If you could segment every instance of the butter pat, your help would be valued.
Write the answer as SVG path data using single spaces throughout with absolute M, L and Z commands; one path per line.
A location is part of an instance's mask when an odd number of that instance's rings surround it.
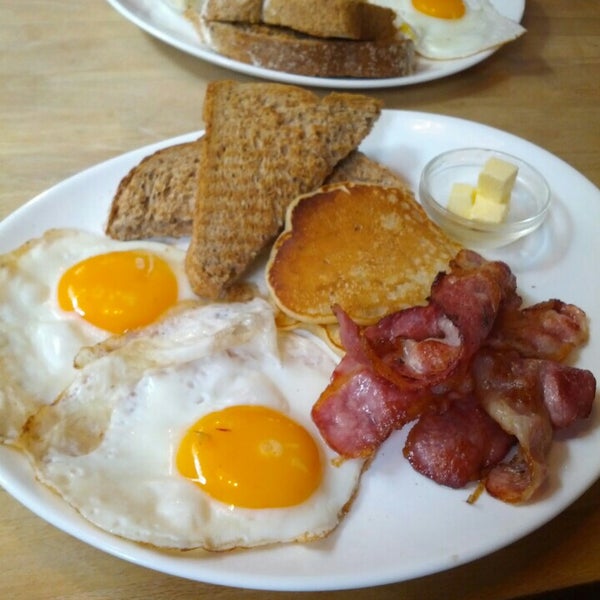
M 483 194 L 478 190 L 475 195 L 473 205 L 470 212 L 470 219 L 490 223 L 499 223 L 505 220 L 508 210 L 508 203 L 500 202 Z
M 500 223 L 504 221 L 507 215 L 513 187 L 515 183 L 519 167 L 496 157 L 492 157 L 485 163 L 483 168 L 479 173 L 476 187 L 466 183 L 453 183 L 447 207 L 452 212 L 464 218 L 489 223 Z
M 475 188 L 471 185 L 464 183 L 454 183 L 452 187 L 447 207 L 449 210 L 458 215 L 465 218 L 470 219 L 475 195 Z
M 479 175 L 477 187 L 478 193 L 488 200 L 504 204 L 508 202 L 515 182 L 519 167 L 495 157 L 491 157 L 485 164 L 483 169 Z

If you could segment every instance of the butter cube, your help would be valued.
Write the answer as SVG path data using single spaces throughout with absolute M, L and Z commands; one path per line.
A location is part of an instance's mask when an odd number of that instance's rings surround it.
M 470 217 L 471 219 L 490 223 L 499 223 L 505 220 L 508 210 L 508 204 L 497 202 L 496 200 L 484 195 L 478 190 L 475 195 L 474 203 L 471 210 Z
M 471 218 L 471 212 L 473 204 L 475 189 L 473 186 L 465 183 L 454 183 L 452 187 L 447 207 L 450 211 L 462 217 L 469 219 Z
M 485 164 L 483 169 L 479 175 L 477 187 L 480 194 L 490 200 L 501 203 L 505 203 L 509 200 L 516 178 L 518 171 L 518 167 L 510 163 L 495 157 L 491 157 Z

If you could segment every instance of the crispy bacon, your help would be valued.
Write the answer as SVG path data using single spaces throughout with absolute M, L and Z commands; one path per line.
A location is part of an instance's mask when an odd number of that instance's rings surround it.
M 333 373 L 330 385 L 323 392 L 313 407 L 312 412 L 313 420 L 321 432 L 326 432 L 328 445 L 345 458 L 367 457 L 372 455 L 389 436 L 393 430 L 402 426 L 417 416 L 428 401 L 428 394 L 402 390 L 377 374 L 373 370 L 346 354 Z
M 545 360 L 522 358 L 515 352 L 505 352 L 482 350 L 476 355 L 473 365 L 473 372 L 477 397 L 488 414 L 506 431 L 516 436 L 519 444 L 518 452 L 508 464 L 500 465 L 489 473 L 485 486 L 491 494 L 507 502 L 521 502 L 529 499 L 544 481 L 547 471 L 547 457 L 552 441 L 554 428 L 563 428 L 573 423 L 576 419 L 587 417 L 591 412 L 596 390 L 595 380 L 590 371 L 565 366 Z
M 455 372 L 463 356 L 462 338 L 458 329 L 438 307 L 431 304 L 427 306 L 418 306 L 394 313 L 382 319 L 375 325 L 364 328 L 362 334 L 364 353 L 373 369 L 379 374 L 402 388 L 418 389 L 426 385 L 431 385 L 447 378 Z
M 414 469 L 440 484 L 459 489 L 471 481 L 480 480 L 484 473 L 503 459 L 514 443 L 514 438 L 503 430 L 481 407 L 475 396 L 467 396 L 451 403 L 439 411 L 426 413 L 417 421 L 408 434 L 403 453 Z
M 500 350 L 516 350 L 521 356 L 562 361 L 575 349 L 587 341 L 589 334 L 589 328 L 585 313 L 576 306 L 553 299 L 520 310 L 512 308 L 502 312 L 495 327 L 485 345 Z
M 567 366 L 551 361 L 541 361 L 540 370 L 540 377 L 545 407 L 548 411 L 553 426 L 557 429 L 562 429 L 572 425 L 576 420 L 588 418 L 591 412 L 596 393 L 596 380 L 590 371 Z
M 409 433 L 404 453 L 415 469 L 440 483 L 454 487 L 485 477 L 487 491 L 508 503 L 528 500 L 546 477 L 547 457 L 555 428 L 563 428 L 589 415 L 596 394 L 596 381 L 591 372 L 559 364 L 573 349 L 582 345 L 589 335 L 586 314 L 575 306 L 554 299 L 522 309 L 515 278 L 505 262 L 488 262 L 475 252 L 463 250 L 450 262 L 450 273 L 439 273 L 432 285 L 429 303 L 392 313 L 370 327 L 358 326 L 339 306 L 333 307 L 340 326 L 340 337 L 346 354 L 312 410 L 312 417 L 326 442 L 343 457 L 372 456 L 393 430 L 417 420 Z M 518 446 L 509 463 L 500 463 L 512 442 Z
M 490 472 L 486 481 L 486 489 L 494 496 L 506 502 L 516 503 L 529 499 L 545 479 L 547 472 L 547 457 L 553 437 L 553 430 L 549 414 L 544 404 L 539 381 L 539 365 L 534 362 L 522 359 L 515 353 L 502 353 L 481 351 L 475 358 L 473 366 L 476 394 L 483 408 L 503 429 L 517 437 L 520 449 L 511 462 L 498 466 Z
M 522 300 L 516 293 L 516 279 L 506 264 L 501 262 L 488 262 L 472 251 L 462 250 L 450 264 L 451 270 L 449 274 L 443 273 L 438 275 L 432 285 L 430 299 L 459 329 L 463 338 L 465 359 L 470 359 L 490 333 L 502 305 L 518 306 Z

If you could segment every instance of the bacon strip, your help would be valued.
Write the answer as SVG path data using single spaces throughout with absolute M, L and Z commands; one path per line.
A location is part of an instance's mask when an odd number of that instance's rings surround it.
M 514 352 L 494 352 L 483 349 L 475 358 L 473 366 L 476 393 L 483 407 L 504 430 L 515 435 L 519 443 L 519 451 L 510 463 L 497 466 L 487 477 L 486 487 L 491 494 L 507 502 L 522 502 L 528 500 L 544 481 L 547 471 L 547 458 L 553 438 L 553 429 L 567 427 L 579 418 L 584 418 L 590 415 L 596 392 L 596 382 L 591 372 L 544 360 L 522 358 Z
M 369 363 L 377 373 L 400 387 L 414 389 L 433 384 L 447 378 L 456 371 L 464 354 L 462 340 L 459 330 L 437 306 L 431 304 L 427 306 L 418 306 L 397 312 L 383 318 L 375 325 L 364 328 L 362 335 L 364 355 L 368 357 Z
M 471 481 L 479 480 L 487 470 L 500 462 L 505 456 L 514 443 L 514 438 L 503 430 L 481 407 L 475 396 L 467 396 L 452 403 L 442 411 L 423 414 L 409 432 L 404 449 L 404 454 L 414 469 L 440 484 L 455 488 L 461 488 Z
M 385 379 L 377 375 L 374 371 L 347 355 L 342 360 L 333 373 L 331 381 L 312 408 L 312 419 L 321 432 L 326 432 L 328 445 L 345 458 L 368 457 L 372 455 L 393 431 L 416 417 L 428 401 L 426 394 L 402 390 Z
M 521 359 L 514 353 L 496 353 L 481 351 L 475 358 L 473 368 L 476 393 L 484 409 L 503 429 L 516 437 L 519 443 L 519 450 L 511 462 L 499 465 L 490 472 L 486 481 L 486 488 L 490 494 L 506 502 L 515 503 L 529 499 L 545 480 L 547 472 L 547 456 L 552 442 L 553 432 L 550 417 L 544 405 L 538 378 L 539 366 Z
M 472 251 L 462 250 L 450 264 L 452 271 L 448 274 L 442 273 L 437 276 L 431 288 L 431 302 L 439 307 L 456 325 L 462 334 L 465 347 L 464 358 L 470 359 L 490 333 L 500 309 L 503 305 L 518 306 L 522 300 L 516 293 L 516 279 L 506 264 L 501 262 L 488 262 Z
M 589 417 L 592 409 L 596 393 L 596 379 L 590 371 L 567 366 L 551 361 L 540 361 L 540 380 L 545 407 L 548 411 L 553 427 L 557 429 L 563 429 L 571 425 L 577 420 Z
M 498 321 L 486 344 L 491 347 L 500 350 L 516 350 L 521 356 L 561 361 L 568 357 L 571 351 L 585 343 L 590 335 L 586 314 L 576 306 L 553 299 L 520 310 L 512 309 L 504 311 L 499 317 Z

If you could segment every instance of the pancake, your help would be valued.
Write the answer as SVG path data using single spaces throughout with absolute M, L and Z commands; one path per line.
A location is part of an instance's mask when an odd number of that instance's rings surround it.
M 386 314 L 407 307 L 425 303 L 434 277 L 445 268 L 461 247 L 449 239 L 441 229 L 429 219 L 408 188 L 359 183 L 342 183 L 323 187 L 316 191 L 299 197 L 288 208 L 285 227 L 272 248 L 266 271 L 267 284 L 274 301 L 283 312 L 304 323 L 336 323 L 331 306 L 338 303 L 356 322 L 363 324 L 373 323 Z

